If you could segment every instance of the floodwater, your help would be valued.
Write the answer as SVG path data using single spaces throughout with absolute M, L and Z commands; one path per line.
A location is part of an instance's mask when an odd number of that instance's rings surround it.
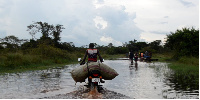
M 167 63 L 155 62 L 151 63 L 141 62 L 135 63 L 131 66 L 129 60 L 105 60 L 104 64 L 106 64 L 116 70 L 119 74 L 115 79 L 111 80 L 105 80 L 105 83 L 102 84 L 104 89 L 104 93 L 98 95 L 105 96 L 100 98 L 109 98 L 114 99 L 118 96 L 119 97 L 141 99 L 163 99 L 168 98 L 173 99 L 171 98 L 180 99 L 199 99 L 199 90 L 183 90 L 179 89 L 179 90 L 175 89 L 178 83 L 172 83 L 169 79 L 173 72 L 173 71 L 168 68 Z M 10 74 L 0 75 L 0 99 L 22 99 L 55 98 L 64 98 L 62 99 L 72 98 L 76 95 L 79 95 L 80 88 L 84 87 L 85 83 L 75 83 L 71 76 L 70 72 L 75 68 L 79 66 L 78 64 L 74 64 L 70 65 L 67 65 L 63 67 L 52 68 L 47 70 L 30 71 L 22 73 L 14 73 Z M 69 95 L 73 93 L 75 95 Z

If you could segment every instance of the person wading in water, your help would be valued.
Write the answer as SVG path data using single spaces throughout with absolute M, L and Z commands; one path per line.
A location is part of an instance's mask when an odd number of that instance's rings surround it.
M 133 59 L 134 55 L 132 50 L 130 50 L 129 55 L 129 59 L 131 60 L 131 64 L 133 64 Z

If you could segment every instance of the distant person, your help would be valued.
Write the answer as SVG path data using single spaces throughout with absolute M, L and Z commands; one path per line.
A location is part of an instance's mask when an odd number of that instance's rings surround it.
M 144 56 L 142 52 L 140 54 L 140 58 L 144 58 L 142 57 Z
M 130 53 L 126 53 L 126 58 L 128 58 L 129 54 Z
M 140 52 L 140 61 L 143 61 L 144 53 L 142 52 Z
M 145 56 L 149 56 L 148 53 L 148 51 L 146 51 L 145 54 Z
M 134 59 L 137 64 L 138 57 L 138 54 L 137 51 L 134 55 Z
M 130 50 L 129 55 L 129 59 L 131 60 L 131 64 L 133 64 L 133 59 L 134 55 L 132 50 Z
M 152 57 L 152 53 L 150 51 L 149 53 L 150 59 Z
M 94 49 L 94 44 L 92 43 L 89 44 L 89 49 L 86 50 L 84 58 L 80 64 L 81 64 L 81 65 L 85 63 L 85 60 L 88 55 L 88 62 L 97 62 L 97 55 L 98 55 L 101 62 L 103 62 L 103 58 L 101 57 L 98 49 Z
M 146 51 L 145 53 L 145 57 L 144 55 L 146 61 L 151 61 L 150 58 L 151 60 L 151 55 L 150 57 L 151 53 L 151 52 Z

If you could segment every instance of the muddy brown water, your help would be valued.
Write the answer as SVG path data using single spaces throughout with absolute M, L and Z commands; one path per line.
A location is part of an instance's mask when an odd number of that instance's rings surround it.
M 63 67 L 59 67 L 53 68 L 46 70 L 30 71 L 22 73 L 15 73 L 0 75 L 0 99 L 38 99 L 40 98 L 61 99 L 93 98 L 114 99 L 127 99 L 127 98 L 131 99 L 135 98 L 136 99 L 161 99 L 168 98 L 173 99 L 171 98 L 180 99 L 199 99 L 199 90 L 183 90 L 179 89 L 179 90 L 175 89 L 177 83 L 173 83 L 170 81 L 168 79 L 173 72 L 172 70 L 168 68 L 167 63 L 156 62 L 150 63 L 143 62 L 139 62 L 136 64 L 130 65 L 130 60 L 105 60 L 104 63 L 116 70 L 119 74 L 115 79 L 111 80 L 105 80 L 105 83 L 102 84 L 104 89 L 98 94 L 94 97 L 94 92 L 89 91 L 84 85 L 87 83 L 75 83 L 71 76 L 70 72 L 74 68 L 80 66 L 77 64 L 67 65 Z

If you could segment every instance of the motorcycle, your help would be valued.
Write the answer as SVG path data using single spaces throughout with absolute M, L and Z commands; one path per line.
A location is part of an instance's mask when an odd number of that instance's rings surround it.
M 88 73 L 88 84 L 83 86 L 87 86 L 85 87 L 92 89 L 97 89 L 99 93 L 103 88 L 102 89 L 102 85 L 99 84 L 101 83 L 105 83 L 105 81 L 103 81 L 101 74 L 102 73 L 98 70 L 90 70 L 88 64 L 90 62 L 86 62 Z M 83 60 L 80 58 L 78 58 L 78 61 L 80 62 Z M 85 64 L 84 62 L 83 64 Z

